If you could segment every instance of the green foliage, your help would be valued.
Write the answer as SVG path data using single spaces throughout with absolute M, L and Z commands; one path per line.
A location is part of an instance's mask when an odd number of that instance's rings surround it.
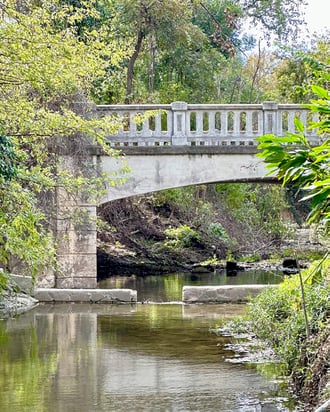
M 245 52 L 255 45 L 256 41 L 252 36 L 244 32 L 244 21 L 251 18 L 259 29 L 264 31 L 266 37 L 273 35 L 281 41 L 289 38 L 302 23 L 300 0 L 267 0 L 259 2 L 247 0 L 236 1 L 230 0 L 205 0 L 201 1 L 177 0 L 138 2 L 134 0 L 122 0 L 114 2 L 96 2 L 99 15 L 94 24 L 84 19 L 86 29 L 102 27 L 106 33 L 109 26 L 116 28 L 115 40 L 121 44 L 121 49 L 127 52 L 121 67 L 108 65 L 106 75 L 97 81 L 94 94 L 99 102 L 122 102 L 126 96 L 127 101 L 167 103 L 177 100 L 183 100 L 192 103 L 235 103 L 260 101 L 263 92 L 255 92 L 257 72 L 260 68 L 259 61 L 256 69 L 251 73 L 244 72 Z M 68 0 L 65 3 L 74 3 Z
M 292 48 L 282 46 L 281 50 L 284 54 L 275 69 L 277 81 L 278 95 L 278 99 L 282 102 L 302 103 L 310 101 L 313 98 L 312 85 L 316 85 L 327 88 L 327 81 L 324 74 L 328 71 L 330 44 L 329 39 L 320 37 L 316 39 L 315 44 L 310 50 L 306 51 L 304 46 Z
M 1 298 L 1 293 L 5 288 L 8 282 L 8 277 L 6 273 L 7 272 L 0 271 L 0 296 Z M 1 342 L 1 337 L 0 340 Z
M 33 193 L 27 189 L 23 189 L 19 182 L 13 179 L 4 187 L 0 187 L 0 261 L 7 267 L 14 257 L 24 262 L 25 268 L 23 270 L 34 276 L 46 266 L 51 267 L 54 263 L 55 252 L 52 237 L 43 226 L 46 217 L 38 208 L 37 202 Z
M 262 242 L 262 239 L 268 238 L 269 242 L 280 242 L 284 237 L 288 236 L 288 229 L 281 217 L 281 211 L 287 207 L 284 200 L 283 191 L 273 185 L 231 184 L 222 184 L 216 186 L 218 191 L 222 196 L 231 211 L 235 217 L 242 225 L 242 231 L 247 231 L 250 235 L 250 240 L 253 244 L 255 238 Z
M 258 262 L 262 260 L 261 255 L 259 253 L 255 253 L 253 254 L 247 255 L 242 258 L 241 260 L 245 262 L 250 263 Z
M 287 366 L 287 372 L 290 373 L 295 367 L 299 357 L 300 346 L 306 339 L 306 328 L 303 310 L 303 303 L 301 295 L 299 275 L 295 275 L 285 279 L 283 283 L 274 288 L 268 288 L 250 302 L 247 317 L 250 323 L 250 327 L 257 337 L 267 342 L 276 352 Z M 302 276 L 304 283 L 306 310 L 311 333 L 316 334 L 321 333 L 327 326 L 330 313 L 330 285 L 328 281 L 330 270 L 330 259 L 328 258 L 320 262 L 314 262 L 309 269 L 302 272 Z M 315 267 L 319 272 L 320 276 L 316 276 Z
M 176 228 L 169 228 L 164 231 L 168 239 L 164 242 L 164 246 L 170 248 L 183 248 L 188 247 L 188 248 L 192 246 L 200 241 L 200 235 L 193 229 L 186 225 L 182 225 Z
M 230 241 L 229 240 L 229 237 L 226 231 L 222 225 L 221 223 L 211 223 L 208 228 L 208 229 L 210 233 L 211 234 L 217 238 L 226 242 Z
M 33 275 L 54 264 L 54 246 L 50 231 L 55 187 L 60 186 L 72 194 L 88 188 L 85 192 L 94 196 L 105 182 L 105 175 L 98 175 L 97 169 L 85 166 L 83 156 L 85 145 L 93 143 L 101 145 L 111 155 L 105 143 L 105 136 L 118 129 L 119 123 L 109 118 L 98 119 L 93 116 L 88 102 L 92 84 L 103 76 L 108 65 L 118 66 L 122 53 L 116 49 L 116 41 L 111 44 L 104 42 L 104 33 L 90 28 L 79 32 L 80 25 L 89 18 L 96 19 L 99 13 L 94 2 L 83 2 L 83 5 L 68 4 L 58 1 L 40 3 L 28 0 L 23 5 L 13 0 L 6 0 L 1 4 L 0 27 L 0 53 L 2 57 L 0 65 L 0 118 L 1 132 L 0 149 L 0 262 L 9 269 L 13 260 L 23 262 L 24 271 Z M 70 146 L 79 158 L 77 162 L 83 170 L 76 172 L 62 164 L 62 171 L 58 173 L 56 150 Z M 111 38 L 111 29 L 106 35 Z
M 304 126 L 300 120 L 296 118 L 296 127 L 299 133 L 287 133 L 285 137 L 278 138 L 272 135 L 268 135 L 257 138 L 261 152 L 257 155 L 262 157 L 270 170 L 270 174 L 274 174 L 285 185 L 289 184 L 304 191 L 305 195 L 302 200 L 310 200 L 312 209 L 308 219 L 310 223 L 315 222 L 321 222 L 326 228 L 326 232 L 329 232 L 330 213 L 330 140 L 326 138 L 324 142 L 317 146 L 311 146 L 304 134 Z M 321 118 L 319 122 L 312 123 L 310 127 L 319 129 L 320 134 L 325 134 L 329 132 L 330 120 L 330 107 L 329 105 L 330 95 L 328 91 L 318 86 L 314 86 L 312 91 L 321 97 L 317 100 L 313 100 L 308 106 L 312 111 L 320 114 Z
M 4 181 L 8 180 L 14 177 L 17 173 L 17 164 L 19 160 L 19 156 L 17 154 L 12 140 L 6 136 L 0 135 L 0 185 Z
M 271 34 L 275 35 L 277 39 L 281 41 L 286 40 L 289 38 L 295 38 L 297 29 L 303 22 L 301 10 L 302 2 L 301 0 L 262 0 L 258 1 L 252 0 L 241 0 L 240 3 L 243 7 L 244 15 L 251 18 L 256 25 L 261 25 L 270 37 Z

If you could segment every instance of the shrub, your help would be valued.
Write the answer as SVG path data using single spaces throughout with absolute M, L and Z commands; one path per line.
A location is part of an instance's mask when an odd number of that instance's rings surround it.
M 222 223 L 211 223 L 208 228 L 208 230 L 209 234 L 215 236 L 216 238 L 225 242 L 227 242 L 230 240 L 228 235 L 226 231 L 222 225 L 220 224 Z
M 304 300 L 302 296 L 299 274 L 287 278 L 277 287 L 268 288 L 250 302 L 247 315 L 250 327 L 256 336 L 270 344 L 281 359 L 287 366 L 288 374 L 293 371 L 298 360 L 301 347 L 305 341 L 309 338 L 308 334 L 320 334 L 327 326 L 330 315 L 330 285 L 328 281 L 330 266 L 330 259 L 326 258 L 321 262 L 314 262 L 309 269 L 302 271 L 302 278 L 304 282 Z M 304 314 L 304 304 L 308 321 L 307 326 Z
M 200 242 L 200 237 L 197 232 L 186 225 L 182 225 L 176 228 L 169 228 L 164 231 L 168 239 L 165 241 L 165 247 L 172 248 L 177 248 L 190 247 L 199 242 Z

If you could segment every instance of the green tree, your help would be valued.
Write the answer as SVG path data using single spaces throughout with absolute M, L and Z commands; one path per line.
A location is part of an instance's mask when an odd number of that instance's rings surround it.
M 287 102 L 298 103 L 309 102 L 314 96 L 311 89 L 312 84 L 327 88 L 327 80 L 322 74 L 329 70 L 329 63 L 328 58 L 330 51 L 330 41 L 326 38 L 322 36 L 317 38 L 312 46 L 308 51 L 304 50 L 304 46 L 292 48 L 282 47 L 280 51 L 281 59 L 278 65 L 275 69 L 275 73 L 278 92 L 277 99 L 282 102 Z
M 74 176 L 68 171 L 57 174 L 57 150 L 70 146 L 83 152 L 84 142 L 102 144 L 105 151 L 104 137 L 117 127 L 111 119 L 95 119 L 87 104 L 92 82 L 103 76 L 105 69 L 111 61 L 114 66 L 120 60 L 121 52 L 116 52 L 114 45 L 109 46 L 102 41 L 102 35 L 93 30 L 78 36 L 73 27 L 75 22 L 80 22 L 88 16 L 98 16 L 93 3 L 85 3 L 84 9 L 78 9 L 71 5 L 62 5 L 56 1 L 37 2 L 28 0 L 23 3 L 12 0 L 6 0 L 1 4 L 0 27 L 0 128 L 2 137 L 0 160 L 1 167 L 0 184 L 0 264 L 9 268 L 14 261 L 24 262 L 26 272 L 35 274 L 54 263 L 54 249 L 49 222 L 54 190 L 59 186 L 78 190 L 81 186 L 91 184 L 91 189 L 98 181 L 94 174 L 87 176 Z M 69 23 L 63 27 L 58 23 L 65 21 Z
M 129 57 L 127 61 L 126 102 L 146 100 L 175 100 L 176 92 L 190 101 L 200 101 L 211 93 L 200 91 L 215 88 L 212 84 L 214 80 L 212 72 L 220 70 L 222 56 L 228 57 L 234 55 L 240 41 L 238 37 L 238 23 L 240 7 L 230 0 L 222 1 L 217 0 L 195 1 L 184 1 L 173 0 L 165 2 L 159 1 L 142 1 L 122 0 L 116 3 L 104 2 L 108 8 L 112 10 L 110 21 L 116 28 L 118 38 L 125 39 L 125 43 L 129 45 Z

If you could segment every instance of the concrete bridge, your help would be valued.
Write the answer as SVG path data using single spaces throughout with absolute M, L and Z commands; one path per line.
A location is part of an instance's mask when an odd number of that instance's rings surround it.
M 124 183 L 116 187 L 109 186 L 100 204 L 117 199 L 164 189 L 214 182 L 240 182 L 269 180 L 264 164 L 260 158 L 256 157 L 257 149 L 256 137 L 266 134 L 282 136 L 288 131 L 295 132 L 294 118 L 299 117 L 306 126 L 311 119 L 309 111 L 297 105 L 268 102 L 250 105 L 220 105 L 214 104 L 200 105 L 175 102 L 168 105 L 109 105 L 96 107 L 97 116 L 110 115 L 122 125 L 117 134 L 108 137 L 109 146 L 121 150 L 123 157 L 117 159 L 106 155 L 96 148 L 90 151 L 90 160 L 108 175 L 119 170 L 124 158 L 131 172 L 122 176 L 126 179 Z M 57 255 L 58 267 L 56 274 L 50 274 L 39 280 L 39 287 L 71 288 L 95 288 L 97 280 L 96 255 L 96 215 L 97 205 L 91 203 L 83 196 L 79 199 L 72 199 L 59 189 L 57 195 L 58 216 L 56 225 L 57 231 L 58 251 Z M 75 222 L 67 217 L 72 214 L 89 216 L 87 220 Z M 62 164 L 64 168 L 71 167 L 72 159 L 68 156 L 62 156 Z M 310 141 L 317 143 L 318 137 L 313 129 L 306 134 Z

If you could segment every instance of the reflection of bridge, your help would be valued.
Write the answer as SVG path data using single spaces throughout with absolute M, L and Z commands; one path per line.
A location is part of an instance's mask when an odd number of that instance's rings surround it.
M 175 102 L 169 105 L 131 105 L 97 106 L 97 116 L 110 115 L 121 120 L 121 128 L 117 134 L 107 138 L 111 147 L 121 149 L 131 171 L 126 177 L 126 183 L 117 187 L 109 187 L 101 203 L 134 195 L 170 188 L 214 182 L 264 181 L 266 174 L 264 163 L 256 157 L 257 147 L 255 137 L 266 134 L 284 135 L 286 131 L 295 132 L 294 118 L 298 116 L 306 126 L 310 119 L 308 110 L 296 105 L 267 102 L 262 104 L 246 105 L 200 105 Z M 59 192 L 58 201 L 59 212 L 57 221 L 58 259 L 59 271 L 57 277 L 53 276 L 50 281 L 44 282 L 45 287 L 72 288 L 96 288 L 96 227 L 95 222 L 96 206 L 85 201 L 73 201 Z M 101 170 L 109 175 L 120 168 L 122 160 L 113 158 L 96 151 L 91 154 L 91 161 L 100 166 Z M 86 224 L 76 224 L 64 218 L 60 211 L 64 209 L 87 214 L 93 218 Z M 308 131 L 307 136 L 312 142 L 318 140 L 314 130 Z M 70 164 L 70 157 L 66 156 L 64 164 Z

